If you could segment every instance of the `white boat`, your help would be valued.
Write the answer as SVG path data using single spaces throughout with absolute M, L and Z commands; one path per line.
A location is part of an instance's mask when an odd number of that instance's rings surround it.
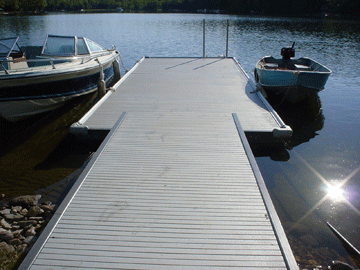
M 258 61 L 255 67 L 254 75 L 257 86 L 268 94 L 272 94 L 277 95 L 281 98 L 291 103 L 295 103 L 305 98 L 310 94 L 316 93 L 324 89 L 326 83 L 331 73 L 330 69 L 312 59 L 305 57 L 297 59 L 292 59 L 295 55 L 294 43 L 291 47 L 286 47 L 281 50 L 282 59 L 277 59 L 271 56 L 265 56 Z
M 48 35 L 42 47 L 33 46 L 21 47 L 18 44 L 19 37 L 0 39 L 0 116 L 10 122 L 15 122 L 37 114 L 49 111 L 58 108 L 70 99 L 97 91 L 103 93 L 111 81 L 120 79 L 119 54 L 115 47 L 108 50 L 85 37 Z

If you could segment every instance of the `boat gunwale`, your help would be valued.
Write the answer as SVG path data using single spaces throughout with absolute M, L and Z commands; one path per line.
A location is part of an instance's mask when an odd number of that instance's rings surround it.
M 326 71 L 308 70 L 298 70 L 294 69 L 294 70 L 284 68 L 284 69 L 266 69 L 262 63 L 272 63 L 270 62 L 264 62 L 268 59 L 272 59 L 280 61 L 283 59 L 275 58 L 271 55 L 269 56 L 265 56 L 260 59 L 255 65 L 255 69 L 261 70 L 265 70 L 268 72 L 280 72 L 308 74 L 328 74 L 328 75 L 332 74 L 332 70 L 327 67 L 324 65 L 311 58 L 307 57 L 303 57 L 295 59 L 291 59 L 290 61 L 298 61 L 303 59 L 314 63 L 318 65 L 322 68 L 326 69 Z
M 116 49 L 112 49 L 105 52 L 99 54 L 93 55 L 89 57 L 89 55 L 80 57 L 60 57 L 56 58 L 54 57 L 50 58 L 36 59 L 27 59 L 21 62 L 29 63 L 30 62 L 50 62 L 50 65 L 42 66 L 29 67 L 14 69 L 4 69 L 2 63 L 16 63 L 16 60 L 0 60 L 0 72 L 5 72 L 0 74 L 0 80 L 5 79 L 16 76 L 30 76 L 34 74 L 36 76 L 44 76 L 43 72 L 56 73 L 56 74 L 65 73 L 70 73 L 80 69 L 83 70 L 82 65 L 93 65 L 87 69 L 91 69 L 93 66 L 97 66 L 100 64 L 98 62 L 94 64 L 98 58 L 105 58 L 107 55 L 110 60 L 106 60 L 106 62 L 100 65 L 106 65 L 119 55 L 119 53 Z M 53 65 L 53 61 L 60 61 L 60 60 L 65 62 L 54 64 Z M 84 60 L 85 58 L 89 58 L 85 61 Z M 77 61 L 80 63 L 73 63 Z M 67 71 L 61 71 L 65 69 Z M 71 65 L 73 67 L 71 70 Z

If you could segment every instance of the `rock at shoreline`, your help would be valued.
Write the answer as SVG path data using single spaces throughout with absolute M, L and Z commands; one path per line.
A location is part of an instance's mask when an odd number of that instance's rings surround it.
M 5 242 L 0 242 L 0 250 L 1 250 L 7 253 L 14 252 L 15 250 L 15 248 L 13 246 L 9 245 Z
M 8 215 L 4 215 L 5 219 L 9 221 L 18 221 L 24 218 L 24 216 L 19 214 L 6 214 Z
M 23 221 L 19 221 L 18 224 L 21 227 L 19 228 L 24 228 L 30 226 L 35 226 L 37 224 L 36 220 L 21 220 Z
M 30 227 L 25 233 L 25 235 L 26 237 L 31 236 L 35 236 L 36 234 L 35 227 Z
M 51 218 L 55 210 L 56 206 L 49 202 L 40 204 L 39 201 L 42 195 L 31 195 L 27 196 L 22 196 L 11 199 L 7 201 L 3 200 L 0 204 L 0 263 L 4 263 L 6 261 L 11 260 L 15 261 L 21 258 L 22 253 L 30 250 L 32 244 L 36 241 L 41 230 Z
M 38 205 L 40 198 L 41 200 L 41 195 L 28 195 L 24 196 L 21 196 L 10 199 L 9 204 L 11 206 L 21 206 L 27 208 L 31 208 L 29 207 Z
M 55 205 L 50 203 L 49 204 L 41 205 L 40 207 L 45 211 L 49 212 L 53 212 L 55 208 Z
M 38 206 L 37 205 L 32 207 L 28 210 L 27 216 L 28 215 L 30 217 L 35 217 L 44 213 L 44 210 Z
M 23 243 L 27 245 L 33 244 L 37 239 L 37 237 L 35 236 L 28 236 L 24 241 Z
M 11 209 L 4 209 L 0 211 L 0 215 L 6 215 L 11 213 Z
M 12 228 L 10 224 L 8 222 L 7 223 L 5 219 L 1 219 L 0 222 L 0 226 L 3 228 L 8 230 Z
M 20 212 L 23 208 L 22 206 L 18 205 L 19 206 L 15 206 L 11 207 L 11 213 L 16 214 Z
M 4 241 L 6 242 L 12 240 L 14 237 L 13 233 L 9 230 L 8 230 L 1 228 L 0 229 L 0 241 Z
M 16 246 L 18 246 L 22 244 L 22 241 L 20 239 L 16 238 L 14 239 L 13 239 L 9 241 L 9 245 Z

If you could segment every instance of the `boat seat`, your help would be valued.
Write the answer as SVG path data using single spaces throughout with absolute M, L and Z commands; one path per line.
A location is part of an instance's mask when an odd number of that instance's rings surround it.
M 27 64 L 25 56 L 24 56 L 17 58 L 13 59 L 12 57 L 9 57 L 9 60 L 13 61 L 8 63 L 8 68 L 13 70 L 16 69 L 24 68 L 28 68 L 28 64 Z
M 264 67 L 266 68 L 264 69 L 277 69 L 278 68 L 278 64 L 276 63 L 265 63 Z
M 311 68 L 308 66 L 297 64 L 295 64 L 295 68 L 296 70 L 305 71 L 311 71 Z

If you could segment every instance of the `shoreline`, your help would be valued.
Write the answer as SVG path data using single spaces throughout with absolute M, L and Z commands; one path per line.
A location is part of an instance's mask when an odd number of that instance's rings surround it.
M 91 157 L 83 164 L 83 166 L 67 177 L 60 181 L 43 189 L 37 191 L 35 195 L 26 195 L 9 198 L 5 198 L 5 194 L 1 194 L 0 209 L 0 263 L 2 266 L 1 270 L 16 269 L 20 264 L 32 247 L 48 223 L 68 192 L 76 181 L 86 166 Z
M 3 269 L 12 269 L 19 263 L 35 242 L 43 229 L 52 217 L 57 205 L 49 201 L 40 202 L 42 196 L 38 194 L 36 195 L 28 195 L 12 198 L 7 201 L 1 201 L 0 220 L 0 261 L 3 266 Z
M 138 11 L 128 10 L 119 12 L 115 9 L 85 9 L 83 10 L 70 11 L 64 10 L 51 11 L 39 12 L 25 12 L 21 11 L 15 12 L 0 12 L 0 16 L 39 16 L 69 14 L 180 14 L 215 15 L 221 15 L 238 16 L 260 18 L 289 18 L 310 19 L 333 20 L 347 20 L 360 21 L 360 17 L 342 14 L 333 13 L 319 14 L 304 14 L 290 15 L 268 14 L 261 14 L 253 13 L 245 14 L 221 13 L 208 12 L 206 13 L 186 11 L 185 10 L 169 11 L 165 11 L 151 12 L 139 10 Z

